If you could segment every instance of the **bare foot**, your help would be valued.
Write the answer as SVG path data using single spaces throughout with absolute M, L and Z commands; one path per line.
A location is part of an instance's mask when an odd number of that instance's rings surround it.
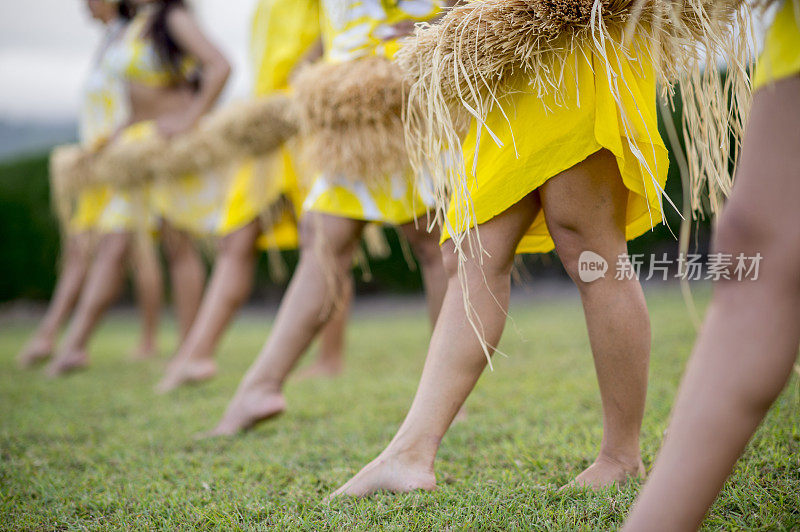
M 275 417 L 284 412 L 286 408 L 286 402 L 283 393 L 272 391 L 253 389 L 240 390 L 228 406 L 222 419 L 213 430 L 197 435 L 199 439 L 223 436 L 232 436 L 250 429 L 262 422 Z
M 67 374 L 88 367 L 88 356 L 85 350 L 79 349 L 74 350 L 63 351 L 57 355 L 45 369 L 45 374 L 49 377 L 53 378 L 66 375 Z
M 165 375 L 156 387 L 156 392 L 162 394 L 170 392 L 186 384 L 203 382 L 212 378 L 217 374 L 217 366 L 215 360 L 208 358 L 203 359 L 193 359 L 175 360 L 168 365 Z
M 644 478 L 646 473 L 641 458 L 636 464 L 619 461 L 609 457 L 599 456 L 596 461 L 580 474 L 571 482 L 561 488 L 562 489 L 575 487 L 579 488 L 600 489 L 614 485 L 621 487 L 628 483 L 631 479 Z
M 32 367 L 48 359 L 52 355 L 53 347 L 53 341 L 39 337 L 33 337 L 26 345 L 18 356 L 17 361 L 20 368 L 27 369 Z
M 297 380 L 300 381 L 308 379 L 325 378 L 332 378 L 341 374 L 343 370 L 343 364 L 340 360 L 334 361 L 328 361 L 321 357 L 320 359 L 305 368 L 298 373 Z
M 328 497 L 326 501 L 336 497 L 344 496 L 357 497 L 366 497 L 381 491 L 396 493 L 406 493 L 419 490 L 432 491 L 436 489 L 436 481 L 434 472 L 430 468 L 407 462 L 397 457 L 381 455 L 366 466 L 351 479 Z
M 156 345 L 141 344 L 130 353 L 130 358 L 135 361 L 142 361 L 151 359 L 156 358 L 158 352 Z

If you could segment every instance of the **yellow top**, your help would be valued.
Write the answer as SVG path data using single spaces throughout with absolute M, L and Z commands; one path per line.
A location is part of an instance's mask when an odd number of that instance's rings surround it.
M 141 10 L 130 23 L 124 36 L 122 45 L 112 59 L 121 76 L 128 81 L 150 87 L 158 88 L 172 86 L 180 81 L 180 76 L 163 63 L 151 39 L 146 36 L 152 17 L 152 10 L 146 8 Z M 196 68 L 196 63 L 192 58 L 186 57 L 183 62 L 180 69 L 182 75 L 186 76 Z
M 279 90 L 288 89 L 290 74 L 299 60 L 305 55 L 320 36 L 319 13 L 319 0 L 259 0 L 253 18 L 251 32 L 250 56 L 255 79 L 253 88 L 255 96 L 265 96 Z
M 326 61 L 337 63 L 373 55 L 392 57 L 399 48 L 397 40 L 393 38 L 392 25 L 408 19 L 420 21 L 428 20 L 434 17 L 441 11 L 442 0 L 322 0 L 321 21 Z
M 758 89 L 770 83 L 786 77 L 800 73 L 800 0 L 786 0 L 777 13 L 773 22 L 765 37 L 764 49 L 759 59 L 755 74 L 754 89 Z

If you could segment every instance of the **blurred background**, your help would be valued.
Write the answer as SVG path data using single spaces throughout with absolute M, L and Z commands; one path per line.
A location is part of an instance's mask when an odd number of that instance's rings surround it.
M 75 141 L 77 137 L 77 118 L 82 86 L 101 32 L 100 26 L 91 20 L 82 0 L 27 0 L 0 2 L 0 258 L 0 303 L 16 300 L 44 301 L 49 298 L 56 278 L 60 239 L 57 224 L 50 207 L 47 161 L 49 150 L 56 144 Z M 190 4 L 205 28 L 227 55 L 235 70 L 222 101 L 246 97 L 250 81 L 247 65 L 247 46 L 250 18 L 255 0 L 191 0 Z M 398 293 L 419 291 L 421 284 L 418 273 L 409 269 L 394 231 L 386 231 L 394 252 L 389 259 L 369 262 L 366 275 L 357 276 L 359 293 Z M 680 216 L 668 209 L 669 227 L 661 226 L 631 244 L 630 253 L 675 253 Z M 566 279 L 555 255 L 520 258 L 517 279 L 552 282 Z M 277 299 L 283 288 L 269 281 L 265 260 L 261 261 L 255 298 Z M 680 208 L 680 180 L 672 163 L 667 191 Z M 699 222 L 696 244 L 701 252 L 706 247 L 706 225 Z M 296 252 L 284 255 L 290 268 L 296 260 Z

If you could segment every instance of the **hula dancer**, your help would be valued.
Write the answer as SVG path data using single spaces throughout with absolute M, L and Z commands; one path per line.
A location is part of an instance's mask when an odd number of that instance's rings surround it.
M 214 354 L 220 340 L 232 318 L 251 293 L 257 252 L 259 248 L 273 253 L 277 250 L 297 248 L 299 242 L 297 224 L 304 196 L 289 149 L 285 147 L 280 153 L 266 158 L 246 160 L 237 170 L 230 184 L 219 229 L 221 238 L 213 272 L 196 320 L 158 387 L 159 391 L 166 392 L 186 383 L 202 381 L 213 377 L 217 371 Z M 251 37 L 251 59 L 255 77 L 254 97 L 263 97 L 287 91 L 291 74 L 300 62 L 314 53 L 320 32 L 318 0 L 260 0 L 254 13 Z M 338 318 L 331 321 L 321 336 L 321 369 L 329 373 L 340 370 L 347 310 L 344 302 Z M 280 261 L 281 257 L 272 255 L 269 259 Z
M 417 81 L 412 88 L 407 126 L 430 163 L 435 165 L 437 150 L 444 150 L 450 161 L 462 162 L 451 170 L 439 169 L 441 217 L 446 233 L 441 247 L 449 284 L 416 395 L 405 421 L 385 450 L 333 495 L 365 496 L 381 490 L 400 492 L 435 489 L 434 461 L 441 441 L 458 410 L 472 390 L 501 337 L 508 307 L 512 264 L 516 253 L 543 253 L 555 249 L 581 296 L 602 400 L 604 433 L 596 460 L 572 481 L 577 485 L 599 488 L 644 475 L 638 439 L 645 405 L 651 337 L 648 311 L 640 283 L 632 276 L 615 276 L 612 268 L 628 252 L 626 243 L 662 221 L 662 194 L 668 168 L 668 155 L 657 129 L 656 76 L 647 45 L 641 38 L 625 39 L 623 16 L 605 2 L 542 2 L 486 0 L 456 7 L 436 25 L 418 30 L 416 41 L 404 48 L 398 58 Z M 604 277 L 582 279 L 579 261 L 585 252 L 611 266 Z M 459 131 L 470 127 L 460 153 Z M 455 80 L 452 72 L 465 75 Z
M 108 187 L 100 186 L 84 188 L 75 200 L 59 191 L 58 183 L 52 183 L 54 200 L 64 231 L 65 247 L 61 269 L 55 290 L 47 311 L 35 334 L 18 358 L 21 367 L 27 367 L 51 357 L 58 333 L 77 303 L 101 228 L 100 220 L 112 194 Z M 87 4 L 92 17 L 106 25 L 106 31 L 85 87 L 85 95 L 80 124 L 80 142 L 88 150 L 102 145 L 127 118 L 127 108 L 122 81 L 110 66 L 110 60 L 134 11 L 130 3 L 101 0 L 88 0 Z M 133 354 L 137 358 L 145 358 L 155 353 L 157 327 L 161 304 L 161 271 L 152 246 L 143 246 L 135 249 L 131 259 L 135 267 L 131 268 L 142 318 L 141 339 Z
M 379 0 L 323 0 L 320 5 L 325 62 L 299 75 L 294 87 L 306 117 L 328 119 L 320 128 L 331 127 L 327 135 L 312 126 L 301 130 L 307 144 L 302 163 L 318 166 L 320 170 L 305 201 L 301 232 L 309 235 L 301 254 L 300 262 L 281 304 L 271 335 L 258 358 L 245 376 L 220 422 L 210 435 L 234 434 L 282 412 L 286 407 L 282 391 L 285 381 L 301 356 L 333 315 L 348 286 L 354 253 L 368 222 L 383 222 L 399 226 L 420 263 L 427 296 L 431 321 L 436 322 L 445 281 L 436 237 L 425 231 L 425 218 L 429 205 L 415 192 L 404 149 L 392 151 L 402 140 L 402 129 L 394 136 L 348 125 L 366 117 L 365 124 L 399 123 L 402 87 L 387 70 L 387 59 L 398 49 L 396 38 L 407 32 L 413 20 L 431 19 L 439 12 L 436 0 L 387 2 Z M 396 171 L 382 171 L 390 161 L 377 154 L 384 148 L 398 156 L 401 168 Z M 367 164 L 354 170 L 346 164 L 336 165 L 347 156 Z M 359 101 L 359 95 L 372 95 Z
M 185 337 L 193 321 L 202 295 L 205 273 L 203 264 L 191 238 L 212 233 L 218 220 L 219 180 L 210 175 L 188 175 L 173 181 L 157 181 L 147 188 L 114 194 L 100 221 L 101 229 L 110 233 L 101 244 L 91 269 L 74 318 L 59 353 L 47 371 L 53 376 L 85 366 L 88 362 L 86 349 L 89 337 L 120 288 L 123 256 L 131 244 L 134 229 L 147 233 L 150 215 L 160 220 L 181 333 Z M 230 68 L 224 57 L 207 39 L 180 0 L 135 0 L 138 10 L 113 58 L 113 66 L 126 81 L 130 102 L 130 125 L 117 134 L 112 143 L 134 142 L 155 136 L 171 137 L 189 131 L 216 101 L 228 77 Z
M 697 530 L 747 443 L 786 384 L 796 360 L 800 338 L 800 210 L 797 203 L 800 196 L 800 47 L 800 1 L 786 0 L 778 3 L 778 12 L 766 36 L 765 47 L 756 68 L 754 84 L 755 91 L 733 191 L 719 218 L 714 239 L 715 252 L 737 257 L 761 257 L 757 279 L 738 280 L 733 267 L 715 287 L 712 301 L 678 394 L 662 450 L 623 530 Z

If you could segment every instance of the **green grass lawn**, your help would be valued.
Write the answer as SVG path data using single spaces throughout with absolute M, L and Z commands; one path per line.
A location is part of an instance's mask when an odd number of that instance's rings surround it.
M 0 338 L 0 527 L 11 529 L 174 529 L 178 528 L 307 529 L 610 529 L 622 523 L 639 485 L 598 493 L 556 491 L 594 459 L 601 434 L 599 399 L 580 306 L 575 297 L 542 299 L 532 295 L 516 300 L 501 348 L 509 357 L 495 357 L 495 372 L 486 372 L 467 404 L 470 417 L 449 430 L 437 460 L 438 492 L 321 503 L 323 498 L 375 456 L 391 438 L 411 401 L 426 351 L 428 328 L 424 312 L 358 312 L 348 333 L 348 368 L 343 376 L 334 380 L 293 383 L 288 386 L 289 412 L 275 421 L 238 438 L 196 442 L 191 435 L 213 426 L 270 329 L 271 321 L 251 313 L 240 318 L 226 338 L 220 354 L 221 374 L 214 382 L 161 397 L 151 393 L 165 360 L 137 364 L 125 360 L 138 332 L 133 315 L 115 315 L 104 324 L 92 345 L 92 369 L 60 381 L 46 381 L 39 372 L 17 371 L 13 361 L 34 323 L 3 323 Z M 705 524 L 712 529 L 800 529 L 800 383 L 795 375 L 754 439 Z M 644 462 L 651 467 L 695 333 L 676 289 L 656 289 L 648 292 L 653 324 L 653 348 L 648 406 L 643 431 Z M 165 354 L 174 346 L 174 329 L 170 324 L 161 341 Z

